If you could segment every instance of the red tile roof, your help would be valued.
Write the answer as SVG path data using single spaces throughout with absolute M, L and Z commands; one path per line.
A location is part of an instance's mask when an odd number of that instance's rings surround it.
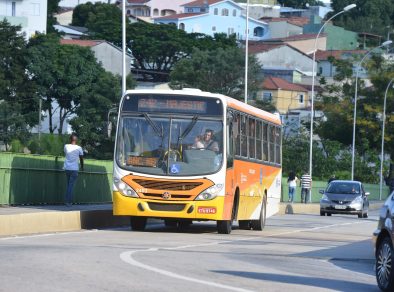
M 148 2 L 151 0 L 127 0 L 128 3 L 133 4 L 143 4 Z
M 273 90 L 283 89 L 281 90 L 298 91 L 307 92 L 308 90 L 302 86 L 297 84 L 291 83 L 281 78 L 269 76 L 267 77 L 266 77 L 262 85 L 263 90 L 264 89 Z
M 366 53 L 368 51 L 362 50 L 326 50 L 328 51 L 317 50 L 316 53 L 316 59 L 317 61 L 328 60 L 329 57 L 333 57 L 335 59 L 340 59 L 344 54 L 353 55 L 361 55 Z M 311 58 L 313 54 L 310 54 Z
M 283 38 L 279 38 L 266 40 L 268 42 L 274 41 L 275 42 L 281 41 L 285 42 L 290 41 L 295 41 L 306 40 L 315 39 L 317 36 L 317 34 L 297 34 L 299 35 L 294 35 Z M 320 38 L 326 37 L 326 34 L 322 33 L 319 37 Z
M 65 45 L 76 45 L 84 47 L 93 47 L 105 41 L 99 40 L 89 40 L 71 39 L 60 39 L 60 44 Z
M 310 19 L 307 17 L 263 17 L 259 19 L 268 22 L 278 22 L 285 21 L 291 24 L 302 27 L 309 23 Z
M 268 43 L 258 42 L 252 43 L 253 42 L 249 43 L 249 52 L 250 54 L 254 54 L 262 52 L 266 52 L 283 46 L 286 46 L 287 44 L 281 42 L 279 43 Z
M 194 7 L 198 7 L 206 4 L 207 3 L 209 5 L 215 4 L 215 3 L 223 1 L 224 0 L 198 0 L 194 1 L 191 2 L 187 3 L 186 3 L 180 6 Z
M 185 18 L 198 15 L 207 14 L 205 13 L 180 13 L 182 14 L 177 14 L 169 15 L 161 17 L 155 18 L 155 20 L 166 19 L 174 20 L 177 19 Z

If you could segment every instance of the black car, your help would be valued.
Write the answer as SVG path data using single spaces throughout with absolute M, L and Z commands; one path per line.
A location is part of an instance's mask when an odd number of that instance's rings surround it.
M 326 189 L 319 192 L 323 195 L 320 201 L 320 215 L 322 216 L 326 215 L 331 217 L 331 214 L 351 214 L 358 215 L 359 218 L 368 218 L 368 212 L 369 204 L 368 197 L 369 193 L 364 191 L 364 187 L 362 183 L 358 181 L 342 180 L 337 180 L 330 182 Z
M 378 226 L 373 234 L 373 238 L 375 247 L 375 255 L 376 263 L 375 265 L 376 277 L 379 288 L 383 291 L 394 291 L 394 278 L 392 265 L 394 261 L 394 251 L 393 247 L 394 243 L 394 229 L 393 225 L 394 215 L 394 193 L 393 191 L 384 204 L 380 211 Z

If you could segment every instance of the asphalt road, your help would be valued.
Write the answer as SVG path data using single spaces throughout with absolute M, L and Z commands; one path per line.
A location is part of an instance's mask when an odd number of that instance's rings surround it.
M 377 211 L 370 213 L 370 219 L 359 219 L 355 216 L 342 216 L 322 217 L 315 215 L 292 215 L 274 216 L 268 220 L 264 232 L 248 231 L 234 229 L 231 235 L 217 235 L 214 223 L 195 223 L 188 230 L 181 232 L 157 223 L 150 224 L 146 232 L 132 232 L 126 229 L 97 230 L 10 238 L 0 238 L 0 291 L 205 291 L 378 291 L 373 270 L 373 247 L 371 241 L 371 234 L 376 227 Z

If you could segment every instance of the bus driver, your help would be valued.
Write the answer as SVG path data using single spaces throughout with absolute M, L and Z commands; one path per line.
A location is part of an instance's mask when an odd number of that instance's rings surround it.
M 210 129 L 208 129 L 205 131 L 203 143 L 205 149 L 210 150 L 215 152 L 219 152 L 219 147 L 218 142 L 217 142 L 213 139 L 214 137 L 214 131 Z

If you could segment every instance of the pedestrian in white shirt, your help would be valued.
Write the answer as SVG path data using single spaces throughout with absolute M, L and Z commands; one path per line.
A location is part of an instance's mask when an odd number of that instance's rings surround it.
M 288 193 L 289 199 L 288 201 L 292 203 L 294 202 L 294 200 L 296 189 L 297 182 L 298 178 L 296 176 L 294 172 L 290 172 L 289 174 L 288 181 L 289 192 Z
M 64 147 L 65 158 L 64 167 L 66 173 L 67 179 L 67 187 L 66 191 L 65 200 L 67 206 L 71 206 L 73 199 L 73 189 L 77 179 L 79 170 L 79 162 L 80 162 L 82 172 L 84 167 L 83 158 L 83 151 L 81 147 L 77 145 L 78 136 L 73 132 L 70 137 L 70 144 L 66 144 Z

